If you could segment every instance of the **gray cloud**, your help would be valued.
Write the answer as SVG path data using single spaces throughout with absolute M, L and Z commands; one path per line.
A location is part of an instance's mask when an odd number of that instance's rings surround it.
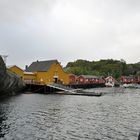
M 0 49 L 2 54 L 9 54 L 8 64 L 16 64 L 23 67 L 25 64 L 29 64 L 33 61 L 37 59 L 43 60 L 48 59 L 57 59 L 63 63 L 61 64 L 65 64 L 69 61 L 72 61 L 79 58 L 83 59 L 94 60 L 110 58 L 119 59 L 123 58 L 129 63 L 139 61 L 139 57 L 140 35 L 140 1 L 138 0 L 99 0 L 40 0 L 0 0 Z

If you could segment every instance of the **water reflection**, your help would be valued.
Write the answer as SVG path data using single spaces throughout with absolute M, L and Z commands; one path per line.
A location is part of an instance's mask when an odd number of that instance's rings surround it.
M 27 139 L 32 140 L 39 139 L 46 140 L 44 139 L 51 140 L 100 140 L 136 140 L 140 131 L 140 111 L 140 89 L 133 89 L 105 88 L 99 89 L 100 88 L 93 90 L 105 92 L 104 96 L 98 97 L 69 96 L 57 95 L 49 95 L 33 94 L 16 96 L 6 100 L 0 103 L 0 137 L 4 137 L 6 139 L 23 140 Z
M 5 135 L 3 131 L 3 129 L 4 129 L 8 128 L 4 125 L 3 126 L 3 121 L 7 119 L 6 118 L 4 114 L 3 109 L 2 110 L 0 106 L 0 115 L 1 113 L 0 118 L 0 137 L 3 137 Z
M 9 129 L 9 125 L 7 125 L 6 121 L 8 120 L 8 116 L 7 118 L 9 111 L 8 106 L 5 101 L 0 100 L 1 104 L 0 105 L 0 137 L 4 137 L 5 134 L 8 133 Z

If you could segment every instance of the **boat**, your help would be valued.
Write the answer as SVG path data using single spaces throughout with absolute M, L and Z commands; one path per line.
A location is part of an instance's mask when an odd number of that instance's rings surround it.
M 140 85 L 139 84 L 131 83 L 129 84 L 122 84 L 121 87 L 126 88 L 140 88 Z

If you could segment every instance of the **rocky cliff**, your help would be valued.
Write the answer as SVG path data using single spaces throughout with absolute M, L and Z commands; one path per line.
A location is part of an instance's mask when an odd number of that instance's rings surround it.
M 16 93 L 23 89 L 25 86 L 24 82 L 22 81 L 20 77 L 19 77 L 15 74 L 11 72 L 7 71 L 5 64 L 1 56 L 0 57 L 0 97 L 3 96 L 11 95 Z

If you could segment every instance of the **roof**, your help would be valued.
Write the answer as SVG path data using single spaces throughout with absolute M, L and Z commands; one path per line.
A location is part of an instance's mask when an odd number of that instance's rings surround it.
M 30 72 L 24 72 L 24 74 L 30 75 L 34 75 L 36 73 Z
M 69 76 L 77 76 L 75 74 L 69 73 Z
M 9 69 L 17 65 L 8 65 L 7 68 Z
M 8 64 L 7 69 L 11 69 L 11 68 L 15 67 L 21 70 L 21 71 L 25 71 L 19 67 L 15 65 L 9 65 Z
M 111 78 L 114 79 L 112 76 L 109 76 L 105 78 L 106 80 Z
M 130 79 L 131 78 L 136 78 L 133 76 L 121 76 L 124 78 Z
M 80 75 L 79 78 L 81 76 L 85 78 L 90 78 L 99 79 L 100 77 L 99 76 L 87 75 Z
M 52 65 L 52 64 L 56 64 L 59 62 L 56 60 L 49 60 L 47 61 L 37 61 L 32 63 L 25 71 L 28 72 L 39 72 L 37 71 L 41 72 L 44 72 L 49 70 Z

